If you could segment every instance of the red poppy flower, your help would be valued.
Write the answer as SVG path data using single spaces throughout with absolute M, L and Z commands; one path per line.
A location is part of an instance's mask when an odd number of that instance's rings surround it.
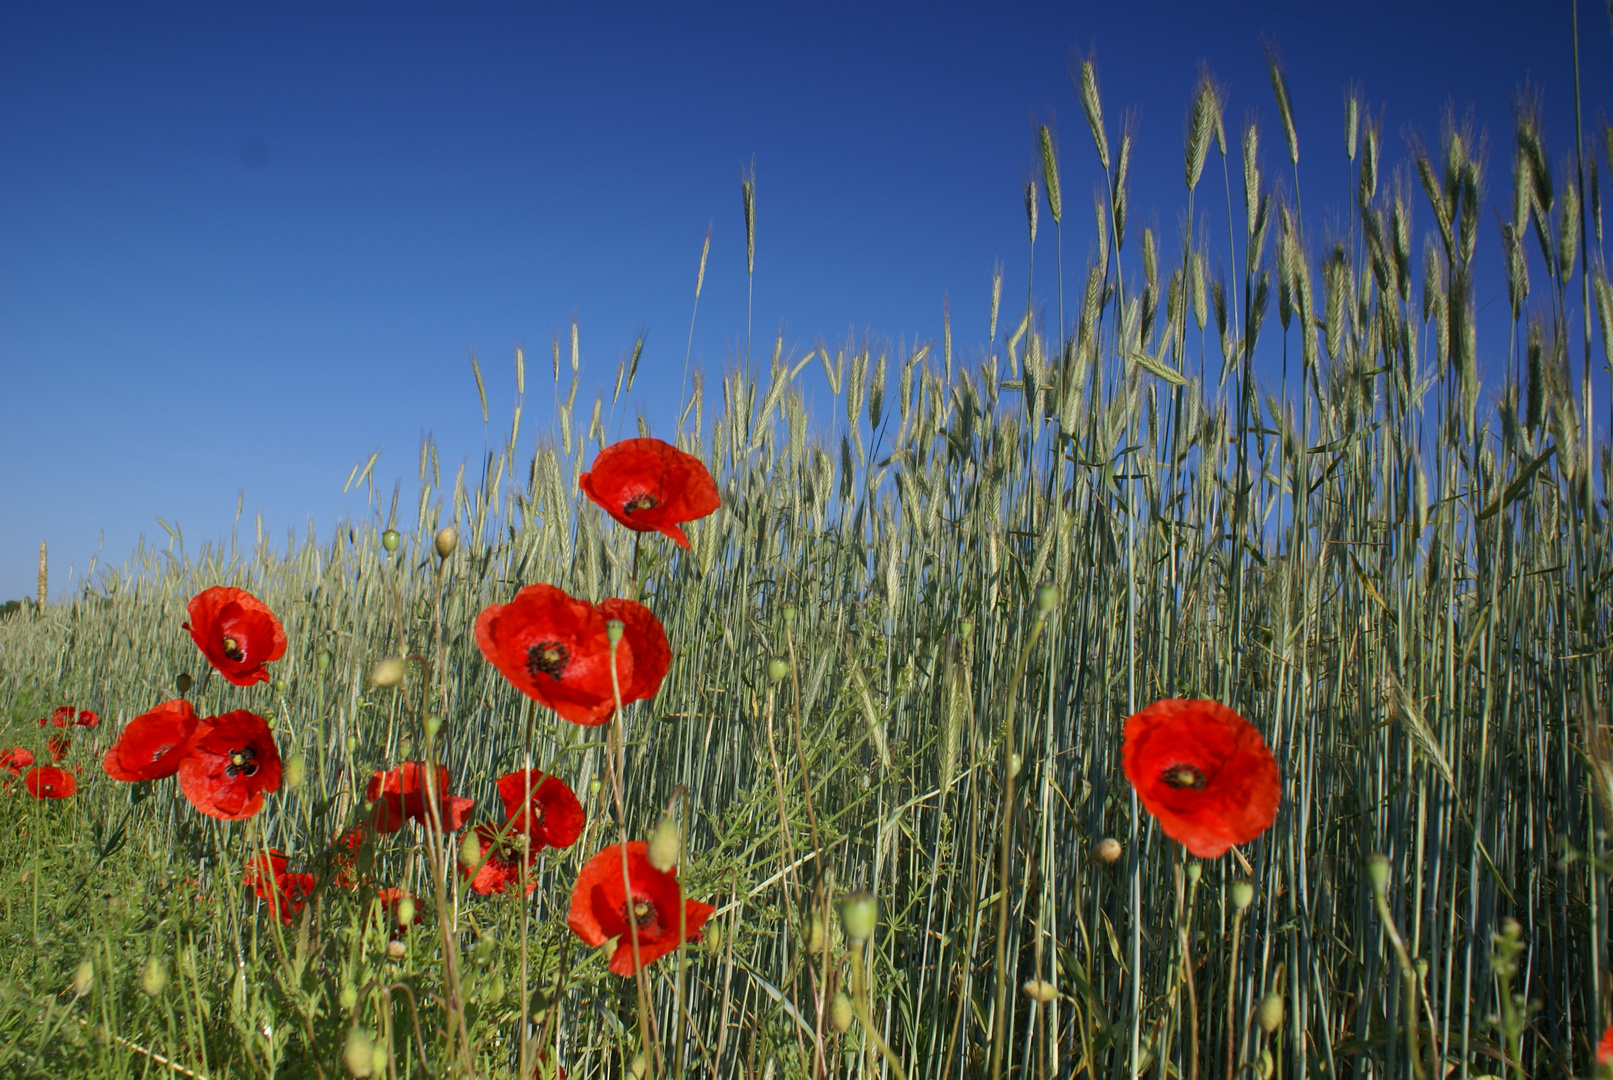
M 1613 1064 L 1613 1025 L 1609 1025 L 1601 1037 L 1596 1048 L 1596 1065 L 1601 1066 Z
M 451 796 L 449 773 L 446 766 L 438 765 L 435 785 L 428 785 L 431 776 L 423 762 L 409 761 L 388 772 L 375 771 L 367 788 L 366 799 L 374 804 L 370 824 L 378 833 L 389 834 L 398 831 L 406 821 L 412 819 L 427 827 L 432 825 L 430 786 L 434 786 L 438 802 L 437 815 L 443 831 L 454 831 L 463 826 L 475 800 Z
M 1281 777 L 1274 757 L 1256 728 L 1233 710 L 1211 700 L 1160 700 L 1125 721 L 1122 767 L 1144 807 L 1157 819 L 1166 835 L 1181 842 L 1195 857 L 1216 858 L 1230 847 L 1255 839 L 1272 824 L 1281 798 Z
M 623 637 L 616 650 L 616 670 L 623 704 L 653 697 L 670 669 L 671 651 L 663 628 L 650 610 L 632 600 L 608 599 L 597 605 L 573 598 L 553 585 L 541 584 L 524 587 L 509 604 L 488 606 L 477 619 L 476 640 L 484 656 L 520 690 L 573 723 L 590 726 L 605 724 L 615 712 L 607 621 L 615 618 L 624 624 Z
M 47 741 L 47 749 L 53 761 L 59 762 L 65 758 L 73 745 L 71 740 L 65 733 L 55 733 Z
M 546 1047 L 534 1054 L 534 1062 L 530 1080 L 568 1080 L 567 1074 L 563 1067 L 557 1062 L 550 1064 L 549 1057 L 551 1047 Z
M 659 531 L 687 550 L 691 544 L 678 524 L 704 517 L 720 507 L 720 499 L 713 478 L 702 461 L 657 438 L 639 438 L 620 441 L 598 453 L 591 470 L 579 476 L 579 489 L 621 524 L 638 532 Z
M 389 887 L 378 890 L 376 897 L 380 910 L 386 913 L 386 927 L 390 940 L 399 940 L 410 927 L 400 921 L 398 909 L 401 900 L 413 898 L 406 889 Z
M 334 870 L 333 881 L 339 886 L 345 888 L 356 888 L 362 883 L 355 871 L 361 850 L 370 839 L 370 834 L 366 825 L 360 824 L 349 829 L 338 838 L 330 857 Z
M 30 750 L 20 747 L 14 747 L 0 753 L 0 766 L 14 776 L 20 776 L 26 769 L 34 764 L 34 757 Z
M 191 704 L 183 699 L 173 699 L 131 720 L 103 759 L 103 770 L 113 779 L 128 782 L 137 782 L 163 778 L 174 774 L 179 768 L 199 721 Z
M 286 637 L 280 622 L 263 603 L 246 591 L 232 587 L 214 586 L 195 596 L 188 604 L 189 621 L 184 625 L 201 651 L 226 680 L 236 685 L 247 686 L 270 679 L 264 664 L 280 659 L 286 648 Z
M 262 808 L 264 793 L 278 790 L 283 769 L 276 745 L 264 718 L 248 711 L 239 710 L 200 721 L 178 768 L 179 787 L 186 797 L 202 813 L 229 821 L 250 818 Z
M 698 901 L 683 900 L 678 879 L 671 873 L 658 870 L 650 863 L 646 841 L 626 843 L 626 881 L 623 872 L 623 845 L 614 845 L 601 850 L 582 868 L 572 894 L 567 922 L 575 934 L 590 946 L 601 946 L 613 938 L 619 939 L 609 963 L 610 970 L 624 977 L 635 974 L 632 927 L 635 923 L 640 965 L 647 965 L 679 945 L 679 910 L 682 903 L 687 940 L 698 940 L 700 929 L 716 908 Z
M 56 799 L 70 797 L 76 793 L 76 780 L 71 772 L 51 766 L 39 766 L 29 771 L 25 779 L 25 785 L 30 794 L 39 799 Z
M 523 864 L 530 869 L 537 847 L 524 847 L 524 839 L 519 831 L 508 831 L 490 822 L 483 822 L 472 830 L 478 845 L 477 861 L 468 865 L 461 864 L 461 872 L 470 879 L 470 888 L 479 895 L 500 894 L 519 884 L 523 874 Z M 536 881 L 529 878 L 525 892 L 529 895 L 536 889 Z
M 257 896 L 266 901 L 271 914 L 279 917 L 284 924 L 291 924 L 294 914 L 303 908 L 315 890 L 316 876 L 309 873 L 286 873 L 287 857 L 277 850 L 271 849 L 267 854 L 258 856 L 248 862 L 242 884 L 252 889 Z
M 39 719 L 39 726 L 68 727 L 74 722 L 75 708 L 69 705 L 56 708 L 49 719 Z
M 566 784 L 554 776 L 547 776 L 538 770 L 519 770 L 501 776 L 497 782 L 498 793 L 505 810 L 507 824 L 513 820 L 515 833 L 526 833 L 533 851 L 547 847 L 567 848 L 579 838 L 585 822 L 585 813 L 576 796 Z
M 99 725 L 100 720 L 96 712 L 89 710 L 82 710 L 78 712 L 74 725 L 81 726 L 94 727 Z

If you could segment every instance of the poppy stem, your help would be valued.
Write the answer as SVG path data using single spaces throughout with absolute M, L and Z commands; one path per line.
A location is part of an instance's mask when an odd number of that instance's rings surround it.
M 868 1006 L 867 977 L 864 956 L 865 941 L 852 940 L 851 951 L 854 1010 L 868 1038 L 875 1048 L 886 1060 L 898 1080 L 908 1080 L 906 1071 L 900 1060 L 884 1040 L 872 1022 Z
M 618 664 L 618 647 L 622 636 L 623 626 L 620 620 L 613 619 L 608 621 L 609 653 L 614 706 L 611 728 L 613 747 L 608 747 L 612 789 L 619 822 L 621 841 L 620 847 L 626 918 L 628 924 L 638 1005 L 641 1047 L 645 1057 L 651 1080 L 658 1076 L 661 1071 L 659 1048 L 650 1038 L 649 996 L 646 976 L 641 957 L 637 916 L 627 854 L 628 836 L 622 775 L 625 765 L 625 730 Z M 683 908 L 681 886 L 679 892 L 680 913 Z

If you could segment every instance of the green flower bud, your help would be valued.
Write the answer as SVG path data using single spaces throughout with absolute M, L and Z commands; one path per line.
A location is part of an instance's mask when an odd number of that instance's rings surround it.
M 781 657 L 775 657 L 768 661 L 767 673 L 770 680 L 775 683 L 784 679 L 789 673 L 790 668 L 787 660 Z
M 1277 990 L 1267 993 L 1260 1003 L 1257 1014 L 1258 1022 L 1263 1032 L 1269 1035 L 1275 1032 L 1282 1024 L 1284 1013 L 1284 998 Z
M 355 754 L 358 747 L 358 740 L 356 736 L 350 735 L 345 742 L 345 747 L 349 755 Z
M 853 1019 L 853 1005 L 847 994 L 842 991 L 836 994 L 831 1003 L 831 1020 L 836 1031 L 843 1034 L 849 1030 Z
M 843 929 L 848 939 L 855 943 L 861 943 L 871 937 L 877 923 L 877 902 L 875 897 L 867 891 L 859 890 L 848 895 L 842 902 L 840 911 Z
M 810 916 L 803 938 L 806 949 L 811 953 L 817 954 L 822 951 L 825 939 L 825 930 L 823 920 L 819 914 L 815 913 Z
M 343 1061 L 351 1076 L 358 1078 L 366 1078 L 372 1075 L 375 1065 L 375 1047 L 370 1035 L 363 1027 L 355 1027 L 349 1031 L 343 1050 Z
M 589 781 L 588 788 L 590 794 L 598 794 L 602 788 L 602 782 L 597 778 Z
M 161 993 L 167 984 L 167 973 L 163 963 L 157 956 L 150 956 L 144 966 L 141 977 L 141 990 L 149 996 L 154 997 Z
M 1053 983 L 1045 980 L 1033 980 L 1026 981 L 1022 988 L 1027 997 L 1034 1001 L 1044 1005 L 1053 1002 L 1057 996 L 1057 990 Z
M 405 895 L 398 901 L 395 911 L 396 922 L 399 927 L 407 928 L 413 923 L 417 913 L 414 898 Z
M 1107 865 L 1112 865 L 1120 859 L 1124 850 L 1122 845 L 1115 839 L 1111 837 L 1105 837 L 1092 847 L 1091 857 L 1094 861 Z
M 443 723 L 443 719 L 439 714 L 431 713 L 426 716 L 422 723 L 423 729 L 428 741 L 435 739 L 441 728 Z
M 1371 855 L 1367 862 L 1368 877 L 1374 890 L 1381 893 L 1387 889 L 1389 881 L 1389 863 L 1387 858 L 1380 854 Z
M 1243 911 L 1249 907 L 1253 899 L 1254 891 L 1252 883 L 1245 881 L 1235 881 L 1230 888 L 1231 899 L 1234 907 L 1237 911 Z
M 630 1080 L 641 1080 L 648 1073 L 648 1062 L 646 1056 L 642 1053 L 638 1053 L 632 1060 L 629 1066 L 628 1073 Z
M 1013 778 L 1018 776 L 1022 770 L 1023 766 L 1023 758 L 1019 753 L 1015 752 L 1010 754 L 1008 758 L 1008 777 Z
M 721 926 L 708 924 L 703 930 L 701 938 L 701 944 L 704 949 L 713 955 L 718 955 L 722 951 L 724 940 Z
M 445 560 L 451 556 L 457 548 L 458 542 L 457 531 L 451 526 L 445 526 L 437 532 L 434 539 L 435 550 L 440 558 Z
M 94 986 L 95 969 L 93 961 L 87 958 L 78 964 L 73 977 L 72 986 L 75 997 L 84 997 Z
M 481 843 L 474 830 L 467 832 L 460 846 L 459 857 L 461 863 L 468 868 L 473 868 L 481 861 L 482 853 Z
M 675 820 L 670 816 L 663 816 L 654 829 L 648 841 L 648 854 L 651 864 L 658 870 L 664 873 L 672 870 L 678 863 L 682 842 L 681 832 Z
M 1045 616 L 1051 614 L 1059 603 L 1061 598 L 1059 590 L 1051 585 L 1043 585 L 1038 588 L 1036 594 L 1036 608 L 1039 615 Z
M 288 686 L 282 679 L 274 684 L 275 693 L 282 696 L 287 692 Z
M 406 759 L 412 755 L 413 747 L 412 739 L 406 736 L 400 740 L 399 747 L 399 751 L 401 756 Z
M 333 655 L 327 650 L 322 650 L 317 656 L 316 661 L 318 670 L 322 673 L 327 672 L 330 668 L 333 662 Z
M 1273 1060 L 1269 1050 L 1262 1050 L 1256 1064 L 1256 1069 L 1259 1080 L 1269 1080 L 1274 1068 Z
M 357 987 L 350 984 L 341 987 L 339 997 L 339 1002 L 343 1011 L 351 1011 L 357 1004 L 359 995 Z
M 401 543 L 401 536 L 396 529 L 387 528 L 382 534 L 381 541 L 383 547 L 389 555 L 396 552 L 399 548 Z
M 287 789 L 294 790 L 298 788 L 306 781 L 306 760 L 304 754 L 298 753 L 293 755 L 286 761 L 283 773 L 283 783 Z
M 378 661 L 371 670 L 369 680 L 371 686 L 386 689 L 393 688 L 404 682 L 407 666 L 403 658 L 389 657 Z
M 188 673 L 182 672 L 175 677 L 175 686 L 178 693 L 182 697 L 188 694 L 193 684 L 192 678 Z

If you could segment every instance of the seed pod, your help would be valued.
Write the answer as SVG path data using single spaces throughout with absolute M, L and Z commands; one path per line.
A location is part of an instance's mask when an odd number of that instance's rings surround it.
M 182 672 L 175 677 L 175 686 L 178 693 L 182 697 L 188 694 L 193 684 L 192 678 L 188 673 Z
M 1246 910 L 1252 903 L 1254 892 L 1252 883 L 1245 881 L 1236 881 L 1231 885 L 1230 894 L 1234 908 L 1239 911 Z
M 397 530 L 389 528 L 382 533 L 381 542 L 383 547 L 389 555 L 396 552 L 399 548 L 401 543 L 401 536 Z
M 768 678 L 775 683 L 781 681 L 788 675 L 790 670 L 788 661 L 781 657 L 774 657 L 768 661 L 767 670 Z

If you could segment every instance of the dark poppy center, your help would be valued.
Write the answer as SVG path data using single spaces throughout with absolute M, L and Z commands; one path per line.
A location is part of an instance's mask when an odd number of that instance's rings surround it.
M 654 902 L 647 897 L 635 896 L 628 902 L 623 904 L 620 913 L 623 924 L 636 927 L 641 937 L 657 933 L 660 929 L 659 911 Z
M 643 510 L 652 509 L 658 505 L 658 500 L 646 493 L 636 496 L 624 504 L 623 513 L 628 514 Z
M 229 763 L 226 767 L 225 772 L 228 777 L 232 779 L 243 775 L 249 777 L 254 776 L 259 768 L 255 760 L 256 752 L 250 745 L 243 748 L 232 750 L 229 756 Z
M 542 672 L 559 681 L 568 664 L 570 656 L 569 649 L 558 641 L 540 641 L 529 648 L 527 654 L 527 671 L 535 677 Z
M 241 642 L 233 636 L 225 636 L 223 640 L 223 647 L 224 655 L 232 661 L 239 662 L 245 659 L 245 653 Z
M 1162 774 L 1162 780 L 1171 787 L 1180 790 L 1202 791 L 1207 784 L 1207 778 L 1202 770 L 1191 764 L 1179 763 L 1166 768 Z

